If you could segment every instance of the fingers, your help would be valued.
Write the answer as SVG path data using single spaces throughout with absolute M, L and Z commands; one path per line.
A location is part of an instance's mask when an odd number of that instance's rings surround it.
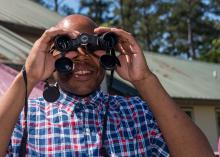
M 122 52 L 124 54 L 126 54 L 126 51 L 120 42 L 118 45 L 118 47 L 121 53 Z
M 95 29 L 94 32 L 98 34 L 101 34 L 107 32 L 112 32 L 119 36 L 120 37 L 130 37 L 128 36 L 132 37 L 131 34 L 132 33 L 127 32 L 122 29 L 115 28 L 105 27 L 99 27 Z
M 141 51 L 140 47 L 134 38 L 131 33 L 127 32 L 122 29 L 114 28 L 103 27 L 99 27 L 94 30 L 95 33 L 100 34 L 107 32 L 112 32 L 117 35 L 118 39 L 118 43 L 116 47 L 116 50 L 120 51 L 123 54 L 134 54 L 139 52 L 140 51 Z
M 76 38 L 80 33 L 77 31 L 70 32 L 70 31 L 56 27 L 52 27 L 50 28 L 44 32 L 40 38 L 36 41 L 33 47 L 35 48 L 33 49 L 38 49 L 39 52 L 47 53 L 51 53 L 52 54 L 53 52 L 54 51 L 49 49 L 53 49 L 54 45 L 53 47 L 54 38 L 59 35 L 67 35 L 71 38 Z
M 51 27 L 50 29 L 46 30 L 43 34 L 40 39 L 44 42 L 47 43 L 48 43 L 53 40 L 56 36 L 61 35 L 67 35 L 71 37 L 72 38 L 76 38 L 80 33 L 77 31 L 75 31 L 71 32 L 64 29 L 63 29 L 56 27 Z
M 67 30 L 56 27 L 51 27 L 43 33 L 41 37 L 36 41 L 32 48 L 31 52 L 29 56 L 29 58 L 33 58 L 31 60 L 29 59 L 31 62 L 34 62 L 34 60 L 39 60 L 38 58 L 42 58 L 40 60 L 42 61 L 44 60 L 47 64 L 48 62 L 47 58 L 45 61 L 45 57 L 49 57 L 56 58 L 59 56 L 60 52 L 56 50 L 53 44 L 54 42 L 54 38 L 59 35 L 67 35 L 71 38 L 76 38 L 80 33 L 77 31 L 73 31 L 71 32 Z M 52 60 L 51 58 L 50 61 Z M 35 58 L 37 59 L 34 59 Z

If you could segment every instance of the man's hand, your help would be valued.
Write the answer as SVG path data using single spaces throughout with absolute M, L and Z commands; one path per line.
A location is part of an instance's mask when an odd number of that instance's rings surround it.
M 213 156 L 212 150 L 206 138 L 199 128 L 195 125 L 170 97 L 164 89 L 157 78 L 149 69 L 141 49 L 131 34 L 121 29 L 100 27 L 94 30 L 97 33 L 111 32 L 115 33 L 118 37 L 119 43 L 118 41 L 117 50 L 122 53 L 118 57 L 121 63 L 121 67 L 117 67 L 117 71 L 120 76 L 126 80 L 130 81 L 136 88 L 142 97 L 148 104 L 152 111 L 168 146 L 171 156 L 180 157 L 192 157 L 190 156 L 199 157 L 209 157 Z
M 25 65 L 29 83 L 31 83 L 32 86 L 36 85 L 39 81 L 47 79 L 53 72 L 55 68 L 54 66 L 55 60 L 55 59 L 52 54 L 49 53 L 49 51 L 53 43 L 54 39 L 57 35 L 67 35 L 71 37 L 75 37 L 77 33 L 75 32 L 71 33 L 65 30 L 61 29 L 57 27 L 51 27 L 50 29 L 46 30 L 40 38 L 35 42 L 27 59 Z
M 99 34 L 102 33 L 108 32 L 112 32 L 116 34 L 118 38 L 118 43 L 116 47 L 116 50 L 120 52 L 120 54 L 118 58 L 121 64 L 121 67 L 118 65 L 116 70 L 121 77 L 126 80 L 134 84 L 145 79 L 152 74 L 148 67 L 143 53 L 140 47 L 134 38 L 131 34 L 121 29 L 114 28 L 100 27 L 95 29 L 95 33 Z

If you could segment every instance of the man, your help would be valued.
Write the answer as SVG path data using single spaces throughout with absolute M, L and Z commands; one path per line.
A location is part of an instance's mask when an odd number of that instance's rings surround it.
M 198 128 L 180 109 L 164 90 L 156 76 L 150 71 L 145 60 L 144 56 L 140 47 L 131 34 L 121 29 L 99 27 L 90 19 L 81 15 L 72 15 L 65 18 L 55 26 L 45 31 L 43 35 L 35 42 L 25 64 L 27 79 L 28 95 L 33 88 L 40 80 L 44 80 L 53 75 L 59 86 L 61 94 L 58 100 L 53 103 L 49 103 L 41 98 L 30 100 L 27 119 L 28 129 L 27 152 L 29 156 L 99 156 L 103 155 L 116 156 L 166 156 L 183 157 L 208 157 L 214 155 L 206 138 Z M 137 97 L 126 98 L 119 96 L 111 96 L 102 92 L 99 88 L 100 84 L 104 77 L 105 73 L 99 62 L 99 57 L 106 53 L 102 50 L 98 50 L 90 54 L 84 47 L 78 47 L 76 51 L 70 51 L 64 55 L 69 58 L 74 62 L 75 66 L 71 75 L 65 76 L 54 70 L 54 63 L 61 56 L 56 49 L 52 54 L 48 53 L 57 35 L 67 35 L 75 39 L 80 33 L 101 34 L 107 32 L 111 32 L 117 35 L 119 41 L 115 48 L 121 53 L 118 57 L 121 65 L 116 68 L 117 73 L 124 79 L 132 83 L 138 90 L 144 101 Z M 1 143 L 0 148 L 0 156 L 5 156 L 7 150 L 9 155 L 17 156 L 20 148 L 21 139 L 24 126 L 23 121 L 23 116 L 19 116 L 25 102 L 25 87 L 24 80 L 20 72 L 4 96 L 1 98 L 0 115 L 0 139 Z M 104 146 L 106 154 L 101 152 Z M 106 120 L 106 132 L 104 125 Z

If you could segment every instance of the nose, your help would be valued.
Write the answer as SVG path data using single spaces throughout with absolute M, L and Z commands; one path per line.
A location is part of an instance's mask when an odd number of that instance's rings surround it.
M 76 57 L 85 56 L 89 55 L 88 54 L 86 51 L 86 49 L 81 47 L 78 47 L 76 51 L 71 51 L 65 54 L 65 57 L 71 58 L 72 59 Z
M 86 48 L 79 47 L 77 48 L 78 54 L 79 55 L 84 55 L 82 56 L 88 55 L 87 50 L 86 52 Z

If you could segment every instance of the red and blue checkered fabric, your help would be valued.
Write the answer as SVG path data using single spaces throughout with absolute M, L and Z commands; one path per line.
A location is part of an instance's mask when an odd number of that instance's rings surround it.
M 106 139 L 103 143 L 109 155 L 113 157 L 162 157 L 169 156 L 168 149 L 156 122 L 147 104 L 138 97 L 131 97 L 127 98 L 120 96 L 113 96 L 98 90 L 86 98 L 82 98 L 61 92 L 60 98 L 54 103 L 48 103 L 42 98 L 32 99 L 29 101 L 28 116 L 27 120 L 28 128 L 27 155 L 30 156 L 65 157 L 84 157 L 88 156 L 95 157 L 101 156 L 99 151 L 102 144 L 102 140 L 103 118 L 105 114 L 107 104 L 109 107 L 107 117 L 107 122 Z M 5 156 L 18 156 L 23 130 L 24 129 L 23 114 L 21 114 L 13 132 L 7 155 Z

